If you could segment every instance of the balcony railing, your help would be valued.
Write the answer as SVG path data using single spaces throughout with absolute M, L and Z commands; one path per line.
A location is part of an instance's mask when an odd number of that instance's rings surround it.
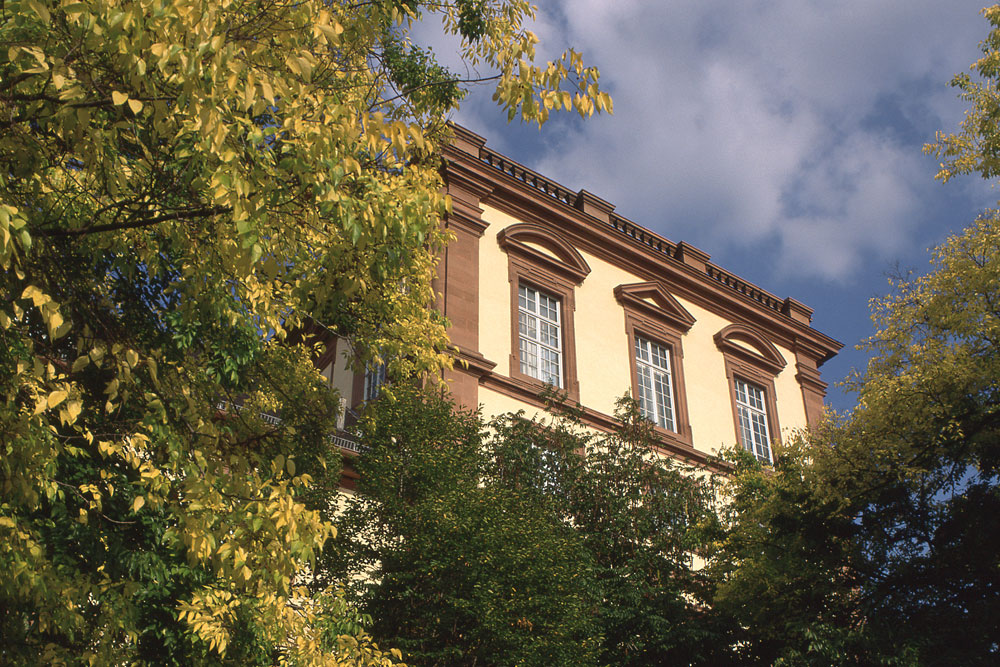
M 353 452 L 357 454 L 363 454 L 368 451 L 369 447 L 363 445 L 357 441 L 349 437 L 342 435 L 330 435 L 329 437 L 332 443 L 344 450 Z
M 520 165 L 491 150 L 482 147 L 480 155 L 480 159 L 485 163 L 498 170 L 555 199 L 572 206 L 576 198 L 576 194 L 564 188 L 554 181 Z
M 707 276 L 726 287 L 750 298 L 765 307 L 778 312 L 783 312 L 783 301 L 774 295 L 759 288 L 750 283 L 730 274 L 711 264 L 706 264 L 706 271 Z
M 363 454 L 368 451 L 369 447 L 363 445 L 346 433 L 340 432 L 327 436 L 331 443 L 343 450 L 359 454 Z M 243 405 L 225 400 L 221 400 L 216 403 L 216 409 L 222 412 L 227 412 L 231 410 L 233 413 L 238 414 L 243 410 Z M 260 412 L 258 415 L 260 419 L 272 425 L 277 426 L 281 424 L 282 420 L 279 416 L 265 412 Z
M 676 259 L 676 246 L 662 237 L 622 217 L 612 213 L 609 217 L 609 223 L 611 227 L 620 233 L 633 239 L 645 245 L 656 252 L 672 259 Z

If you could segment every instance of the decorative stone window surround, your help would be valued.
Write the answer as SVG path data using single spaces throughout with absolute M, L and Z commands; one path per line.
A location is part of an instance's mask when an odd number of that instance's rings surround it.
M 576 249 L 554 233 L 538 225 L 524 223 L 508 226 L 497 235 L 498 243 L 508 256 L 508 277 L 510 284 L 511 344 L 509 377 L 521 386 L 539 393 L 550 385 L 521 372 L 519 354 L 518 287 L 525 285 L 560 300 L 562 347 L 563 385 L 562 389 L 572 401 L 579 401 L 579 383 L 577 369 L 574 322 L 575 302 L 575 288 L 580 285 L 590 272 L 590 268 Z
M 764 390 L 768 433 L 772 443 L 780 440 L 780 429 L 776 399 L 775 377 L 784 369 L 786 362 L 778 350 L 762 333 L 747 325 L 739 324 L 731 324 L 714 335 L 716 345 L 723 355 L 729 388 L 736 440 L 742 447 L 746 448 L 741 431 L 736 397 L 735 378 L 740 378 Z
M 692 431 L 689 419 L 684 375 L 682 337 L 696 321 L 681 304 L 658 281 L 618 285 L 614 291 L 616 298 L 623 308 L 629 353 L 631 393 L 636 399 L 639 395 L 637 366 L 634 352 L 636 337 L 645 338 L 666 347 L 670 354 L 671 378 L 674 401 L 674 418 L 676 431 L 671 431 L 657 425 L 653 427 L 659 437 L 682 446 L 693 447 Z

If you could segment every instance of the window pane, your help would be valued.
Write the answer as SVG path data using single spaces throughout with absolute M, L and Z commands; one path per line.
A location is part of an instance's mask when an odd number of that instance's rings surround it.
M 740 434 L 743 447 L 765 462 L 771 462 L 770 443 L 770 437 L 767 425 L 767 416 L 764 390 L 739 378 L 734 378 L 734 385 L 736 396 L 738 420 L 740 427 Z
M 558 321 L 557 303 L 554 299 L 543 294 L 539 294 L 539 314 L 543 317 L 553 321 Z
M 538 336 L 537 329 L 538 322 L 537 318 L 523 311 L 519 313 L 519 328 L 521 336 L 522 336 L 530 340 L 537 340 Z
M 536 301 L 536 292 L 528 288 L 521 286 L 519 289 L 519 307 L 524 310 L 534 313 L 537 312 Z
M 541 321 L 540 324 L 540 332 L 539 339 L 541 343 L 557 350 L 560 346 L 559 335 L 559 326 L 547 322 Z
M 539 373 L 538 366 L 538 345 L 521 337 L 520 344 L 520 358 L 521 372 L 532 377 L 538 377 Z
M 672 402 L 672 393 L 670 385 L 670 376 L 663 373 L 656 373 L 654 376 L 654 389 L 657 400 L 657 415 L 659 425 L 670 430 L 674 430 Z
M 524 374 L 551 384 L 557 387 L 562 387 L 562 351 L 560 309 L 560 302 L 556 298 L 520 284 L 518 289 L 519 343 L 520 370 Z
M 376 399 L 381 392 L 381 387 L 386 384 L 386 368 L 385 364 L 379 363 L 380 364 L 367 365 L 365 369 L 363 392 L 363 401 L 369 401 Z
M 673 392 L 668 348 L 636 336 L 635 341 L 638 400 L 642 416 L 668 430 L 676 431 L 673 406 Z

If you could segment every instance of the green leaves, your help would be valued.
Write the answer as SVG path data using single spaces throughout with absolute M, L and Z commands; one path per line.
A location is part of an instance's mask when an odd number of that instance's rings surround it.
M 589 577 L 590 563 L 579 536 L 557 516 L 541 512 L 526 494 L 496 484 L 482 473 L 492 464 L 483 445 L 483 425 L 477 414 L 454 413 L 450 402 L 403 387 L 395 387 L 363 422 L 362 440 L 372 447 L 357 464 L 362 476 L 358 494 L 347 501 L 345 510 L 338 518 L 339 536 L 323 559 L 335 577 L 376 566 L 375 577 L 359 582 L 364 609 L 373 616 L 373 633 L 403 650 L 409 662 L 417 664 L 485 662 L 489 664 L 594 664 L 598 643 L 590 607 L 597 603 L 593 588 L 581 583 Z
M 958 74 L 951 83 L 960 91 L 960 96 L 971 104 L 958 133 L 936 132 L 935 141 L 924 146 L 924 152 L 942 159 L 937 177 L 945 183 L 956 175 L 976 173 L 987 179 L 993 179 L 1000 175 L 1000 154 L 997 149 L 996 120 L 1000 102 L 996 83 L 1000 77 L 1000 58 L 997 47 L 1000 36 L 1000 6 L 992 6 L 983 10 L 983 14 L 992 26 L 991 32 L 981 44 L 984 56 L 972 65 L 978 76 L 966 73 Z
M 0 633 L 19 651 L 4 660 L 135 662 L 170 655 L 183 664 L 227 660 L 389 664 L 392 660 L 359 631 L 344 639 L 321 635 L 317 615 L 340 607 L 294 586 L 331 533 L 330 523 L 303 501 L 337 485 L 320 472 L 339 459 L 326 443 L 340 405 L 312 364 L 312 350 L 292 345 L 306 329 L 349 338 L 363 361 L 382 352 L 397 377 L 434 378 L 449 364 L 444 318 L 431 309 L 437 252 L 448 237 L 439 224 L 446 207 L 434 151 L 447 137 L 446 118 L 462 95 L 462 84 L 408 37 L 411 21 L 419 11 L 456 25 L 471 43 L 468 55 L 509 77 L 509 62 L 530 60 L 523 22 L 531 13 L 522 2 L 371 3 L 359 5 L 202 0 L 58 3 L 50 0 L 11 0 L 0 28 L 0 96 L 4 110 L 0 125 L 0 459 L 0 563 L 14 575 L 0 583 Z M 125 567 L 135 547 L 152 556 L 157 575 Z M 543 91 L 556 81 L 529 78 L 528 87 Z
M 983 638 L 993 632 L 990 617 L 1000 601 L 995 591 L 996 555 L 980 536 L 996 532 L 1000 505 L 1000 459 L 997 455 L 1000 358 L 996 344 L 1000 321 L 995 299 L 1000 281 L 1000 223 L 992 211 L 935 251 L 930 274 L 896 279 L 892 294 L 872 302 L 878 332 L 865 343 L 873 355 L 865 372 L 848 380 L 860 400 L 852 413 L 784 443 L 773 471 L 739 460 L 732 486 L 727 526 L 717 558 L 715 608 L 729 611 L 749 630 L 743 646 L 766 659 L 827 664 L 834 659 L 904 664 L 992 662 L 997 649 Z M 976 638 L 958 644 L 940 638 L 941 629 L 958 628 Z
M 336 579 L 365 572 L 372 576 L 358 580 L 356 595 L 373 618 L 375 634 L 402 648 L 412 664 L 627 664 L 722 663 L 729 649 L 732 629 L 695 604 L 705 595 L 703 576 L 691 571 L 692 553 L 701 552 L 714 521 L 709 480 L 655 458 L 649 423 L 642 421 L 633 403 L 624 406 L 622 430 L 605 436 L 590 435 L 571 414 L 547 424 L 526 420 L 520 415 L 505 415 L 485 425 L 477 416 L 454 411 L 449 401 L 397 386 L 361 421 L 362 440 L 373 448 L 356 463 L 361 476 L 358 495 L 351 497 L 337 519 L 339 534 L 322 559 L 326 576 Z

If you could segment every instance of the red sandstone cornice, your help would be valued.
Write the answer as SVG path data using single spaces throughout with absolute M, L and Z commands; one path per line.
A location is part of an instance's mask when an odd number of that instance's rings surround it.
M 585 190 L 574 192 L 546 177 L 486 147 L 484 138 L 453 123 L 454 139 L 444 150 L 444 180 L 467 189 L 472 182 L 478 182 L 483 203 L 499 208 L 526 222 L 549 226 L 556 222 L 561 233 L 578 247 L 647 279 L 666 282 L 672 292 L 732 321 L 743 322 L 764 329 L 781 345 L 813 356 L 818 367 L 844 347 L 841 343 L 810 326 L 812 309 L 791 297 L 782 299 L 710 262 L 709 254 L 683 242 L 675 243 L 615 213 L 614 206 Z

